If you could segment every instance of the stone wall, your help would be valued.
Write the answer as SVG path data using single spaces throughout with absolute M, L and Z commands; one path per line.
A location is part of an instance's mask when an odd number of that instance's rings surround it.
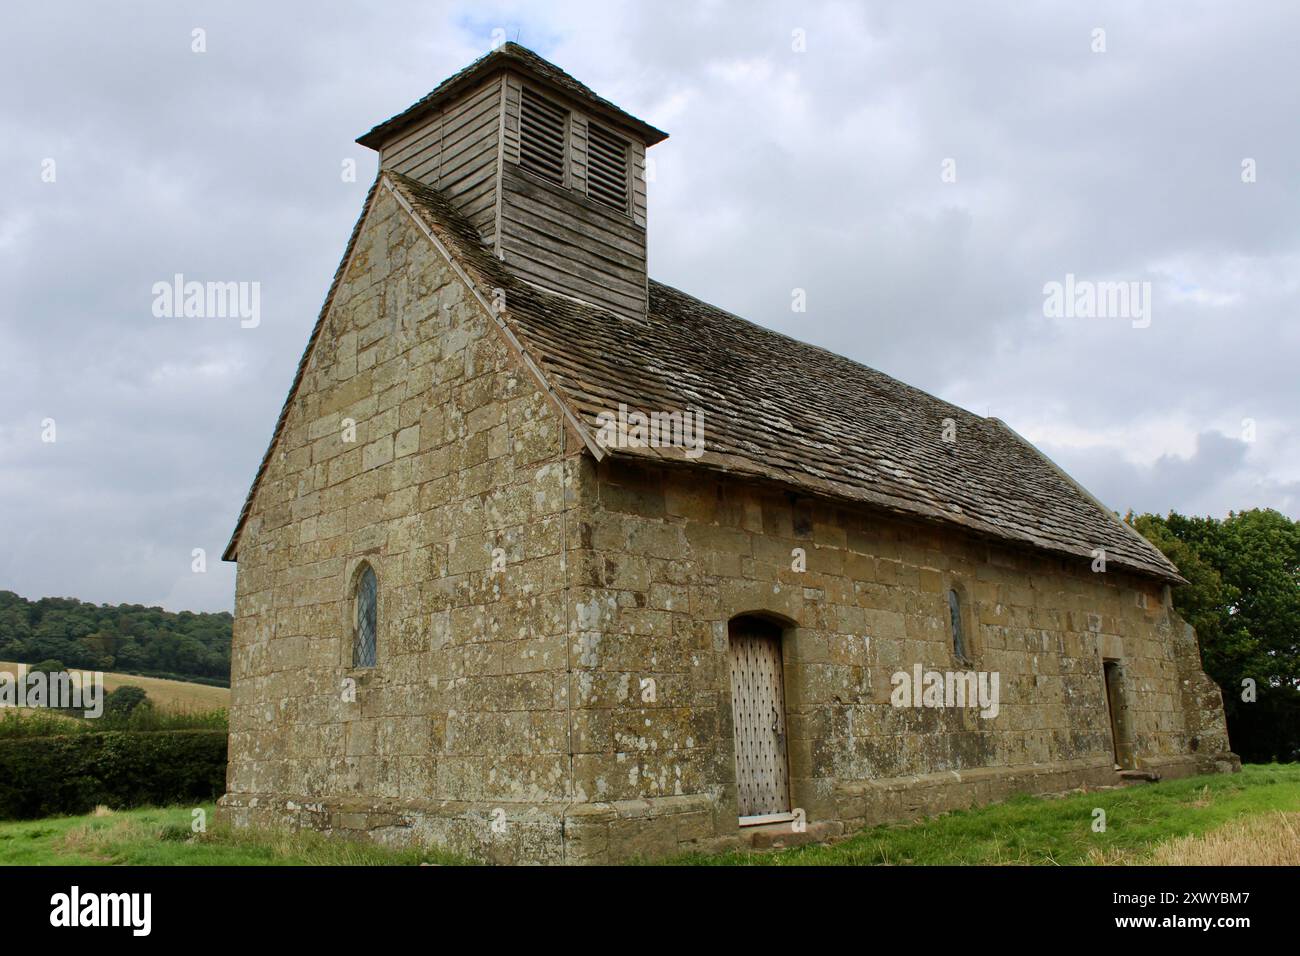
M 1173 612 L 1162 584 L 1117 572 L 1093 573 L 1090 559 L 1063 559 L 1002 547 L 960 532 L 893 519 L 695 471 L 585 461 L 579 497 L 580 549 L 571 561 L 578 625 L 574 665 L 575 789 L 579 799 L 612 802 L 649 799 L 650 804 L 696 793 L 709 796 L 717 839 L 737 834 L 728 658 L 728 620 L 757 612 L 784 623 L 783 649 L 792 804 L 816 820 L 840 821 L 852 827 L 988 802 L 1010 795 L 1116 783 L 1102 667 L 1103 657 L 1122 661 L 1135 767 L 1173 775 L 1233 768 L 1217 687 L 1201 672 L 1195 638 Z M 918 665 L 941 672 L 979 670 L 1000 674 L 1000 713 L 985 719 L 972 710 L 891 707 L 892 675 Z M 583 837 L 613 857 L 702 839 L 673 819 L 656 838 L 648 821 L 633 834 L 596 821 L 580 833 L 569 827 L 570 842 Z M 975 636 L 967 662 L 955 659 L 946 595 L 951 587 L 961 594 L 968 635 Z M 637 692 L 647 678 L 654 681 L 655 701 Z M 796 548 L 806 554 L 806 571 L 794 570 Z

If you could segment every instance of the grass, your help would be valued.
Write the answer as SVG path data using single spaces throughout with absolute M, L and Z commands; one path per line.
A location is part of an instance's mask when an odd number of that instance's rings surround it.
M 1300 862 L 1300 765 L 1247 765 L 1240 774 L 1207 776 L 1129 788 L 1080 793 L 1054 798 L 1020 796 L 1002 804 L 949 814 L 917 824 L 873 827 L 839 843 L 771 852 L 677 857 L 669 863 L 697 865 L 905 865 L 1016 864 L 1295 865 Z M 210 825 L 206 834 L 191 833 L 191 807 L 113 811 L 102 810 L 86 816 L 0 823 L 0 865 L 414 865 L 428 862 L 451 865 L 471 862 L 439 850 L 395 850 L 315 834 L 236 830 Z M 1092 831 L 1094 808 L 1106 810 L 1106 831 Z M 213 819 L 213 806 L 202 807 L 209 822 Z
M 1220 828 L 1195 837 L 1182 837 L 1161 845 L 1144 861 L 1152 864 L 1177 866 L 1200 865 L 1220 866 L 1235 865 L 1300 866 L 1300 813 L 1276 813 L 1239 819 Z
M 230 689 L 188 682 L 108 672 L 104 672 L 104 692 L 110 692 L 124 685 L 140 686 L 145 691 L 157 709 L 167 712 L 206 712 L 229 709 Z M 0 662 L 0 671 L 17 674 L 18 663 Z
M 461 864 L 470 862 L 439 850 L 395 850 L 367 843 L 328 838 L 312 832 L 297 833 L 238 830 L 212 825 L 214 806 L 151 808 L 114 812 L 101 808 L 91 815 L 0 823 L 0 866 L 29 865 L 270 866 L 315 865 L 338 866 L 447 864 Z M 210 825 L 205 833 L 197 834 L 191 831 L 193 809 L 202 809 Z
M 1079 793 L 1057 798 L 1021 796 L 1000 804 L 952 813 L 921 823 L 872 827 L 836 844 L 807 846 L 776 852 L 681 856 L 668 862 L 695 865 L 1025 865 L 1155 863 L 1197 859 L 1196 842 L 1226 826 L 1253 820 L 1251 833 L 1272 834 L 1271 839 L 1285 844 L 1292 815 L 1300 809 L 1300 765 L 1246 765 L 1240 774 L 1204 776 L 1135 787 Z M 1268 863 L 1271 852 L 1237 842 L 1240 864 Z M 1105 810 L 1106 831 L 1093 832 L 1094 808 Z M 1223 831 L 1223 840 L 1236 840 L 1235 831 Z
M 0 738 L 6 738 L 36 736 L 54 736 L 62 734 L 75 733 L 88 729 L 88 722 L 83 718 L 57 711 L 35 708 L 2 708 L 0 712 Z

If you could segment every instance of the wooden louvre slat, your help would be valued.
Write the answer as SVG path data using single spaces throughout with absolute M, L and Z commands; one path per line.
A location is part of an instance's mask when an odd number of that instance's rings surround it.
M 520 143 L 520 166 L 559 185 L 564 183 L 564 173 L 567 115 L 564 110 L 548 102 L 524 87 L 521 104 Z
M 592 122 L 589 126 L 587 179 L 588 197 L 626 213 L 629 202 L 627 143 L 598 125 Z

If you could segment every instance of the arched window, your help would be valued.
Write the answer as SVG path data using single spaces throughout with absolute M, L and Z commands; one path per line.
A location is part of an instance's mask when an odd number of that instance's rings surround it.
M 960 598 L 956 590 L 950 589 L 947 594 L 950 617 L 954 652 L 957 659 L 963 661 L 968 660 L 968 650 L 963 625 Z
M 373 568 L 368 564 L 364 564 L 356 575 L 354 596 L 355 618 L 353 648 L 353 667 L 372 667 L 376 666 L 377 650 L 377 579 Z

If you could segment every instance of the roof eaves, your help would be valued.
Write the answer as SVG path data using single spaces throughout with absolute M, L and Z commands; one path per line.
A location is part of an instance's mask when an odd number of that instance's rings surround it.
M 797 481 L 779 470 L 759 467 L 747 459 L 710 451 L 696 459 L 678 456 L 648 454 L 649 449 L 609 449 L 608 455 L 612 460 L 646 465 L 659 464 L 675 468 L 703 469 L 720 476 L 761 482 L 775 488 L 821 500 L 829 504 L 864 507 L 904 520 L 918 521 L 936 527 L 959 530 L 981 540 L 1012 549 L 1019 548 L 1048 553 L 1063 559 L 1089 558 L 1091 554 L 1084 549 L 1073 549 L 1058 541 L 1024 532 L 1015 535 L 1004 527 L 961 513 L 952 513 L 936 507 L 924 507 L 880 493 L 813 476 Z M 1156 578 L 1171 583 L 1187 583 L 1179 576 L 1161 572 L 1152 567 L 1114 555 L 1109 562 L 1127 573 Z
M 994 422 L 1050 467 L 1058 475 L 1101 512 L 1112 526 L 1116 526 L 1133 539 L 1139 547 L 1151 554 L 1151 565 L 1138 567 L 1136 562 L 1126 560 L 1119 562 L 1128 569 L 1147 573 L 1172 583 L 1183 584 L 1189 583 L 1178 570 L 1175 564 L 1148 540 L 1116 515 L 1039 448 L 1022 436 L 1001 419 L 990 417 L 990 421 Z

